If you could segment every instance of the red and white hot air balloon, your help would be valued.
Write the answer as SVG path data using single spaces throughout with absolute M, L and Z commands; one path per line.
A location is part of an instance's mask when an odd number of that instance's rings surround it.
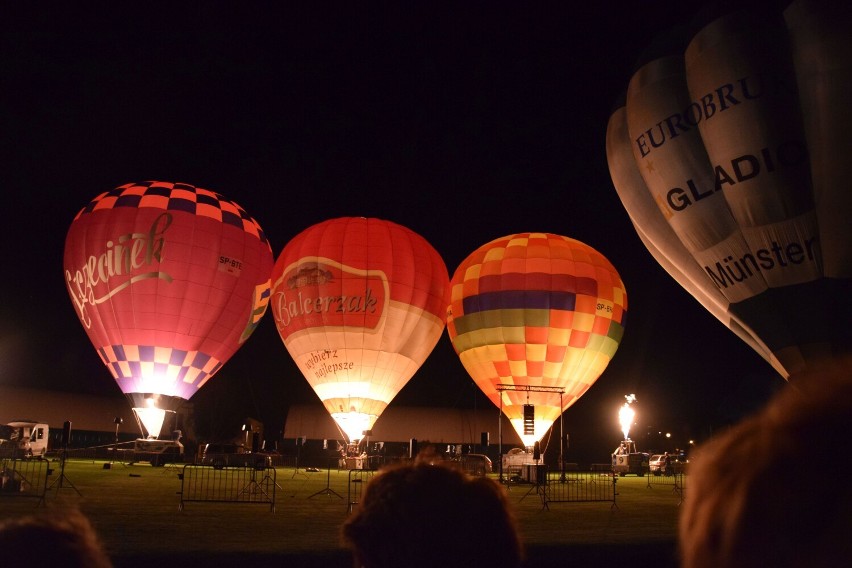
M 271 310 L 279 333 L 290 355 L 350 443 L 361 440 L 391 401 L 412 377 L 434 348 L 444 329 L 448 287 L 448 273 L 442 258 L 426 240 L 406 227 L 381 219 L 348 217 L 329 220 L 312 226 L 295 237 L 284 247 L 273 268 Z
M 66 285 L 77 314 L 97 352 L 130 401 L 145 437 L 158 437 L 166 412 L 173 411 L 206 383 L 251 335 L 268 307 L 270 273 L 273 259 L 270 245 L 259 224 L 237 204 L 212 191 L 185 184 L 153 181 L 127 184 L 97 196 L 77 214 L 69 228 L 65 243 L 64 268 Z

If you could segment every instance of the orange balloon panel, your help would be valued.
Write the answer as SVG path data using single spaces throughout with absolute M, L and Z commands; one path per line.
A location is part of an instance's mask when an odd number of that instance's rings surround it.
M 433 349 L 444 329 L 449 277 L 444 262 L 431 245 L 413 231 L 391 222 L 372 218 L 338 218 L 315 225 L 302 232 L 285 246 L 272 271 L 272 312 L 280 335 L 291 356 L 326 407 L 350 439 L 361 437 L 361 431 L 369 429 L 384 409 L 413 375 Z
M 64 264 L 66 284 L 77 314 L 101 357 L 124 393 L 153 393 L 188 399 L 242 346 L 258 324 L 267 307 L 272 256 L 269 244 L 258 223 L 235 203 L 214 192 L 184 184 L 164 182 L 131 183 L 99 195 L 80 211 L 69 228 L 65 243 Z
M 447 323 L 449 336 L 465 368 L 479 387 L 494 403 L 501 407 L 527 445 L 541 438 L 554 421 L 597 380 L 615 353 L 623 334 L 627 305 L 626 291 L 617 271 L 606 258 L 589 246 L 571 238 L 545 233 L 522 233 L 497 239 L 479 248 L 461 263 L 451 281 L 451 298 Z M 523 435 L 523 407 L 527 404 L 535 405 L 535 435 Z

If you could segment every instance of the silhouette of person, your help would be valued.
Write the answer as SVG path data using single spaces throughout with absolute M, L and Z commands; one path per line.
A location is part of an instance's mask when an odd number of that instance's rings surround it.
M 690 465 L 689 478 L 679 524 L 680 551 L 683 568 L 731 568 L 759 566 L 816 568 L 846 565 L 852 555 L 852 486 L 836 477 L 852 471 L 852 452 L 845 450 L 852 417 L 852 365 L 847 361 L 822 372 L 794 378 L 760 411 L 698 449 Z
M 16 561 L 31 568 L 111 568 L 113 564 L 104 550 L 94 529 L 87 517 L 75 509 L 42 516 L 35 515 L 0 523 L 0 550 L 5 558 Z
M 355 565 L 367 568 L 418 568 L 487 566 L 491 568 L 518 568 L 522 564 L 523 550 L 504 489 L 495 481 L 489 478 L 469 476 L 461 471 L 440 463 L 417 462 L 391 466 L 381 471 L 368 483 L 359 506 L 342 527 L 343 544 L 353 550 Z

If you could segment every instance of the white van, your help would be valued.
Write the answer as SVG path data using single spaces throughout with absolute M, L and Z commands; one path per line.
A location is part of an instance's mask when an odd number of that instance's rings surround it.
M 13 455 L 28 458 L 44 458 L 47 452 L 48 446 L 49 429 L 48 424 L 22 420 L 10 422 L 4 426 L 0 426 L 0 444 L 5 452 L 10 449 Z

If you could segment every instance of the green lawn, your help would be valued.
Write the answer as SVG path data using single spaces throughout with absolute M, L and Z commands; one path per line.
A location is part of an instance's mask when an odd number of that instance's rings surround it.
M 105 470 L 102 462 L 67 460 L 63 487 L 58 490 L 59 463 L 52 462 L 54 472 L 47 482 L 52 485 L 41 508 L 37 498 L 0 497 L 0 518 L 16 517 L 47 508 L 78 507 L 93 521 L 117 566 L 168 565 L 327 566 L 350 566 L 347 552 L 339 548 L 339 527 L 347 515 L 348 471 L 311 471 L 277 468 L 276 511 L 259 504 L 187 503 L 183 511 L 179 510 L 181 482 L 177 475 L 181 468 L 115 464 Z M 648 478 L 632 477 L 618 478 L 616 503 L 554 503 L 545 511 L 535 491 L 528 493 L 531 485 L 509 485 L 509 493 L 532 566 L 566 566 L 565 560 L 602 560 L 616 554 L 635 559 L 631 566 L 640 566 L 650 557 L 658 557 L 657 568 L 676 565 L 673 559 L 679 500 L 671 485 L 648 484 Z M 340 496 L 324 491 L 329 479 L 328 487 Z

